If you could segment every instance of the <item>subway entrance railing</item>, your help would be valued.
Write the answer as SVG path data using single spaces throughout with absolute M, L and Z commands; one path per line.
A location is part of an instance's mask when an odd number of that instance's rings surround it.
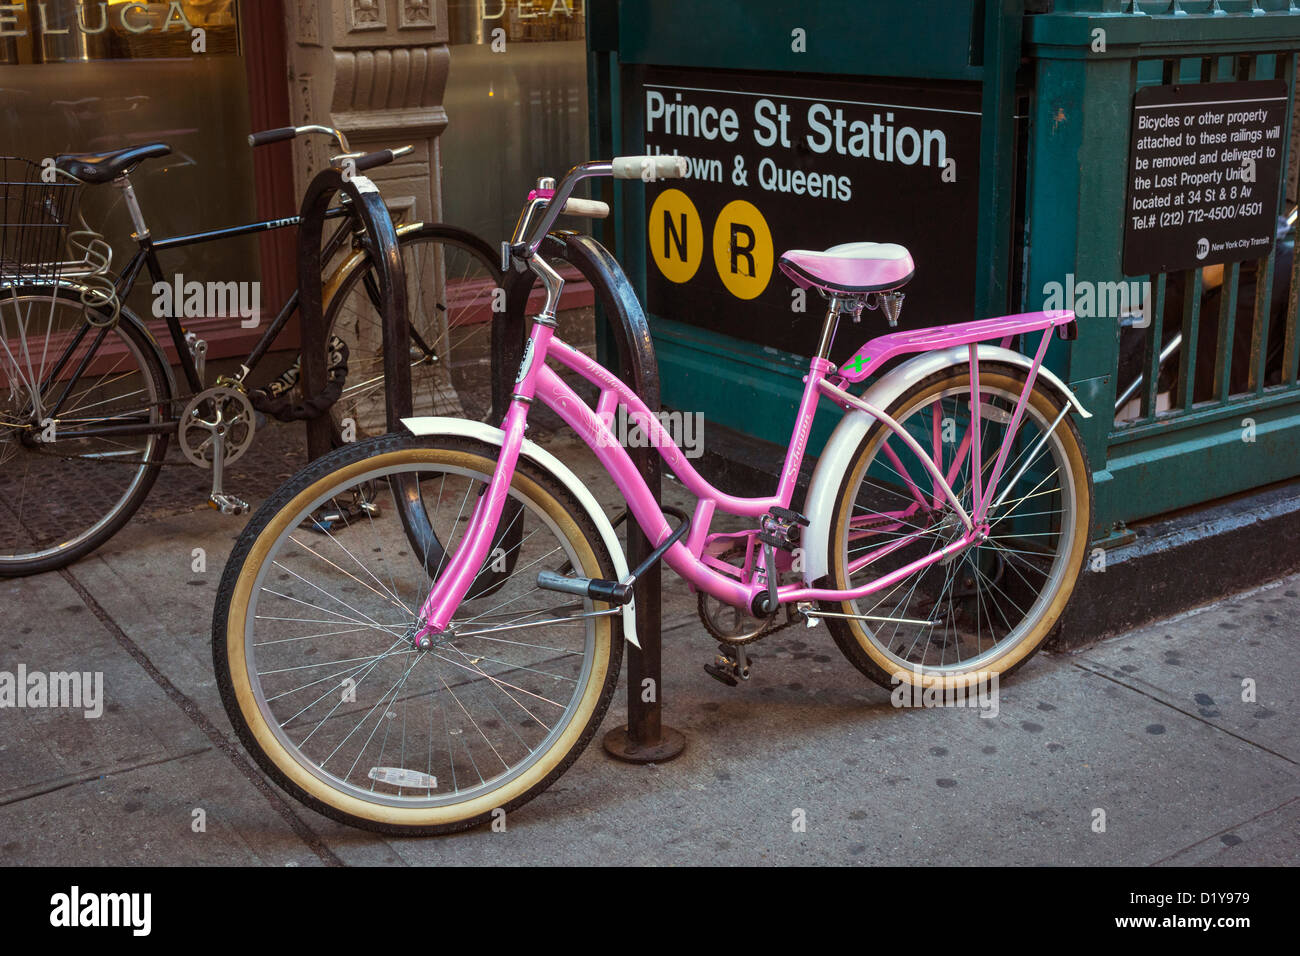
M 1080 323 L 1080 336 L 1063 359 L 1065 371 L 1097 413 L 1086 434 L 1097 484 L 1098 537 L 1122 536 L 1125 523 L 1300 475 L 1300 388 L 1297 384 L 1296 267 L 1287 221 L 1296 184 L 1289 171 L 1300 19 L 1300 6 L 1281 2 L 1136 3 L 1064 1 L 1051 12 L 1026 18 L 1025 43 L 1034 71 L 1027 168 L 1025 302 L 1032 302 L 1066 285 L 1095 293 L 1122 283 L 1143 289 L 1127 318 L 1110 309 Z M 1160 199 L 1199 201 L 1208 188 L 1217 198 L 1187 211 L 1189 235 L 1214 232 L 1217 217 L 1250 213 L 1273 224 L 1273 244 L 1266 254 L 1200 266 L 1165 249 L 1145 264 L 1170 258 L 1170 268 L 1144 272 L 1133 225 L 1180 216 L 1180 207 L 1154 207 Z M 1165 162 L 1150 174 L 1130 170 L 1130 159 L 1164 133 L 1179 146 L 1160 155 Z M 1164 194 L 1148 189 L 1147 209 L 1135 206 L 1134 186 L 1154 181 L 1174 184 Z M 1244 180 L 1219 160 L 1250 169 Z M 1148 107 L 1147 103 L 1186 103 L 1186 108 Z M 1149 118 L 1170 116 L 1165 127 Z
M 1250 222 L 1284 219 L 1296 185 L 1289 175 L 1300 15 L 1294 0 L 865 0 L 791 7 L 773 0 L 624 0 L 589 12 L 589 79 L 593 153 L 677 151 L 698 159 L 697 176 L 680 184 L 686 201 L 656 186 L 624 185 L 603 240 L 617 252 L 648 310 L 660 363 L 663 402 L 768 441 L 784 441 L 800 389 L 807 324 L 778 278 L 761 282 L 765 253 L 853 240 L 904 241 L 918 258 L 903 324 L 924 325 L 1061 305 L 1081 313 L 1078 340 L 1054 342 L 1048 361 L 1095 414 L 1081 425 L 1096 479 L 1095 540 L 1121 542 L 1125 523 L 1300 475 L 1300 397 L 1294 233 L 1276 238 L 1258 255 L 1220 254 L 1237 222 L 1207 221 L 1205 260 L 1182 255 L 1192 218 L 1173 204 L 1165 176 L 1225 167 L 1151 151 L 1133 116 L 1189 115 L 1200 102 L 1267 99 L 1262 116 L 1209 130 L 1215 136 L 1270 134 L 1255 179 L 1216 182 L 1249 190 L 1217 205 L 1251 206 Z M 839 336 L 846 350 L 884 329 L 867 322 Z M 1180 199 L 1206 211 L 1205 191 L 1188 185 Z M 855 119 L 882 137 L 852 142 Z M 1247 145 L 1244 139 L 1217 146 L 1216 161 Z M 674 229 L 655 233 L 660 218 Z

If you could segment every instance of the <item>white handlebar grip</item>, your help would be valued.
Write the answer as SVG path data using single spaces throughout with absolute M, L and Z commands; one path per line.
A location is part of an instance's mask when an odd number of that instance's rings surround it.
M 566 202 L 562 210 L 564 214 L 596 219 L 608 218 L 611 212 L 609 205 L 602 201 L 577 198 L 570 198 Z
M 647 181 L 653 181 L 658 179 L 679 178 L 687 176 L 688 166 L 685 157 L 670 155 L 662 155 L 654 156 L 635 156 L 617 157 L 612 162 L 613 177 L 621 179 L 641 179 Z

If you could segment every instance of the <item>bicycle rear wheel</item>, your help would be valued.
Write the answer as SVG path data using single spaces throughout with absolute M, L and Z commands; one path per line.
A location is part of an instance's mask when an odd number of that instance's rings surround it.
M 398 234 L 407 287 L 410 344 L 412 403 L 415 415 L 441 415 L 485 421 L 491 417 L 492 320 L 495 291 L 503 285 L 500 270 L 486 243 L 466 231 L 434 222 Z M 350 418 L 360 438 L 386 433 L 383 337 L 377 280 L 366 259 L 362 259 L 340 278 L 328 298 L 325 315 L 327 333 L 339 336 L 349 347 L 347 380 L 340 398 L 330 410 L 339 428 Z
M 418 506 L 449 548 L 458 542 L 496 464 L 497 447 L 472 440 L 391 434 L 339 448 L 300 471 L 260 509 L 243 532 L 222 577 L 213 625 L 214 663 L 224 704 L 242 742 L 279 786 L 318 811 L 354 826 L 390 833 L 443 833 L 471 827 L 534 797 L 569 767 L 596 732 L 616 686 L 622 651 L 620 619 L 601 604 L 537 589 L 537 572 L 573 568 L 578 575 L 613 577 L 612 562 L 596 529 L 569 492 L 546 472 L 522 460 L 509 492 L 523 529 L 507 581 L 466 597 L 448 630 L 423 650 L 414 644 L 418 610 L 440 568 L 414 552 L 393 500 L 415 489 Z M 486 565 L 506 566 L 505 555 L 490 555 Z
M 908 566 L 957 540 L 963 528 L 950 504 L 935 495 L 932 481 L 903 441 L 878 421 L 868 432 L 852 465 L 845 472 L 832 521 L 828 583 L 836 590 L 858 587 L 892 572 L 903 574 L 895 583 L 868 597 L 846 602 L 822 602 L 822 610 L 842 617 L 826 618 L 837 645 L 856 667 L 881 686 L 960 687 L 993 674 L 1008 675 L 1039 648 L 1058 623 L 1086 557 L 1091 516 L 1091 483 L 1086 451 L 1069 415 L 1054 394 L 1035 387 L 1005 466 L 988 520 L 988 540 L 907 574 Z M 969 514 L 972 510 L 973 487 L 969 451 L 973 433 L 968 371 L 963 368 L 938 372 L 913 386 L 888 412 L 933 458 Z M 982 484 L 986 485 L 1025 381 L 1023 371 L 1009 366 L 981 364 L 979 412 Z
M 125 434 L 105 430 L 126 425 L 165 422 L 172 394 L 156 346 L 138 326 L 123 316 L 111 324 L 108 316 L 84 305 L 75 291 L 60 287 L 30 285 L 0 289 L 0 576 L 21 576 L 60 568 L 94 550 L 116 533 L 144 501 L 158 474 L 169 441 L 167 433 Z M 105 325 L 90 325 L 88 316 Z

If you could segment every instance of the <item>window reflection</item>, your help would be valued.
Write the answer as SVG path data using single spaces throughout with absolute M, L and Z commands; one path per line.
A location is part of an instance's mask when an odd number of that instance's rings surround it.
M 0 3 L 0 30 L 16 35 L 0 37 L 0 126 L 6 132 L 0 153 L 15 153 L 36 161 L 61 153 L 98 152 L 159 140 L 172 146 L 172 156 L 142 163 L 131 177 L 148 224 L 157 238 L 212 229 L 256 219 L 252 153 L 245 140 L 250 130 L 248 83 L 244 58 L 238 54 L 238 4 L 227 0 L 200 0 L 171 4 L 46 0 L 44 22 L 37 3 Z M 168 251 L 162 255 L 164 270 L 201 281 L 258 280 L 260 271 L 257 238 L 246 237 Z M 133 251 L 130 222 L 119 190 L 106 185 L 83 189 L 80 208 L 90 226 L 102 232 L 116 250 L 114 265 L 119 269 Z M 208 53 L 192 54 L 190 30 L 178 26 L 181 18 L 207 30 Z M 142 315 L 150 316 L 149 282 L 141 282 L 128 304 Z M 109 24 L 101 33 L 86 32 L 99 26 L 99 7 L 105 6 Z M 122 16 L 137 29 L 148 22 L 152 28 L 136 33 L 121 28 Z M 152 29 L 167 24 L 171 7 L 171 30 Z
M 451 45 L 451 67 L 445 102 L 450 123 L 440 143 L 443 172 L 444 219 L 472 229 L 494 242 L 508 234 L 531 182 L 542 175 L 560 176 L 573 164 L 588 158 L 585 29 L 585 2 L 577 0 L 447 0 Z

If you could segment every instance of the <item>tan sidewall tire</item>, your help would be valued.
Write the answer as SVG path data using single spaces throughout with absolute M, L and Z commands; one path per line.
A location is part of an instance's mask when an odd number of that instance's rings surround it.
M 613 685 L 607 688 L 614 655 L 612 617 L 595 618 L 595 657 L 582 699 L 563 734 L 530 768 L 501 787 L 465 803 L 433 808 L 402 808 L 370 803 L 333 789 L 295 761 L 268 724 L 257 705 L 246 667 L 244 629 L 252 590 L 260 565 L 291 519 L 315 499 L 353 477 L 384 466 L 417 462 L 463 467 L 490 475 L 496 462 L 477 454 L 428 447 L 408 448 L 364 458 L 326 474 L 293 496 L 262 529 L 241 565 L 230 599 L 224 644 L 227 668 L 240 717 L 255 742 L 254 752 L 264 767 L 268 761 L 285 784 L 312 803 L 352 818 L 346 822 L 373 824 L 385 828 L 418 828 L 433 832 L 466 828 L 488 819 L 496 808 L 512 809 L 536 794 L 567 766 L 566 758 L 576 758 L 604 714 Z M 574 549 L 584 576 L 612 577 L 565 506 L 520 467 L 511 488 L 542 508 Z
M 949 689 L 971 686 L 976 674 L 1006 676 L 1026 661 L 1051 634 L 1071 596 L 1088 551 L 1092 506 L 1090 474 L 1086 451 L 1068 414 L 1055 433 L 1060 435 L 1072 473 L 1076 505 L 1074 537 L 1066 563 L 1066 577 L 1036 626 L 1008 651 L 968 673 L 943 675 L 917 673 L 885 655 L 864 633 L 858 621 L 828 619 L 829 628 L 841 650 L 862 672 L 885 688 L 897 686 L 896 673 L 910 686 Z M 873 426 L 841 486 L 833 520 L 829 560 L 831 588 L 847 588 L 839 541 L 852 510 L 852 501 L 868 459 L 888 432 L 884 425 Z M 936 393 L 955 387 L 969 386 L 968 372 L 940 372 L 902 398 L 888 413 L 900 422 Z M 1018 394 L 1025 379 L 1009 369 L 986 370 L 982 365 L 980 381 L 982 386 L 992 386 Z M 1063 406 L 1047 392 L 1035 387 L 1029 403 L 1051 423 Z M 849 602 L 828 606 L 838 613 L 855 613 Z

